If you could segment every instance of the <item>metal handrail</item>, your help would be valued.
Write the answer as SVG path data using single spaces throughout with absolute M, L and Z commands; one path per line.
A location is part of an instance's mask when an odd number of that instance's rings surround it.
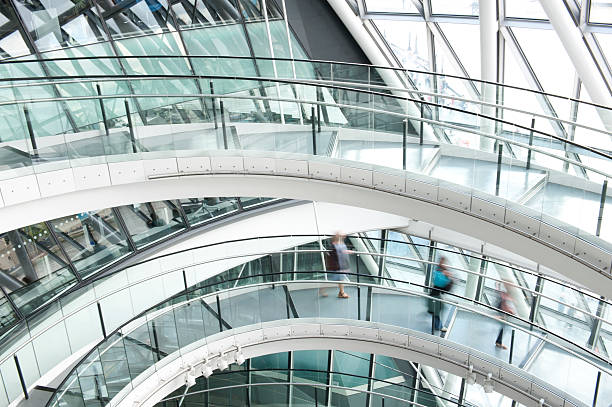
M 409 72 L 434 76 L 451 78 L 514 89 L 557 98 L 588 105 L 612 111 L 612 107 L 607 106 L 571 97 L 563 96 L 546 92 L 488 80 L 476 79 L 456 75 L 418 70 L 396 67 L 350 62 L 331 61 L 327 60 L 272 57 L 264 57 L 260 56 L 254 57 L 247 56 L 217 55 L 206 55 L 190 54 L 188 55 L 150 55 L 144 56 L 130 55 L 120 56 L 116 55 L 106 56 L 70 57 L 44 58 L 40 58 L 5 60 L 0 61 L 0 65 L 23 64 L 36 62 L 45 63 L 60 61 L 101 60 L 108 59 L 112 60 L 121 59 L 155 58 L 164 59 L 178 59 L 183 58 L 189 60 L 193 58 L 198 59 L 225 59 L 274 61 L 297 62 L 365 67 L 373 69 L 391 70 L 402 72 Z M 7 81 L 28 80 L 27 78 L 15 77 L 11 78 L 0 78 L 0 82 Z M 29 79 L 40 79 L 39 77 Z
M 318 280 L 273 281 L 234 287 L 209 293 L 177 303 L 172 300 L 185 296 L 191 292 L 233 281 L 238 281 L 244 278 L 235 278 L 213 283 L 203 287 L 198 287 L 183 291 L 151 307 L 135 316 L 110 333 L 80 359 L 56 389 L 61 389 L 71 376 L 72 372 L 79 368 L 100 345 L 114 334 L 126 326 L 130 326 L 129 332 L 133 331 L 138 326 L 131 326 L 132 322 L 145 316 L 154 310 L 155 317 L 169 312 L 178 307 L 195 301 L 199 301 L 208 296 L 216 296 L 226 293 L 275 284 L 305 284 L 322 283 Z M 530 330 L 512 322 L 504 321 L 503 323 L 525 333 L 546 343 L 550 343 L 554 346 L 583 361 L 608 375 L 612 375 L 612 371 L 573 351 L 560 344 L 552 342 L 546 336 L 535 334 Z M 454 306 L 485 317 L 492 318 L 490 314 L 480 310 L 468 307 L 462 303 L 436 298 L 436 300 Z M 430 298 L 427 294 L 400 288 L 384 286 L 384 290 Z M 251 275 L 245 278 L 280 276 L 294 273 L 311 274 L 318 271 L 294 272 L 285 272 Z M 380 285 L 356 282 L 351 282 L 346 285 L 365 287 L 373 289 L 382 287 Z M 522 320 L 513 315 L 497 309 L 487 304 L 481 305 L 518 320 Z M 474 302 L 473 300 L 448 292 L 447 295 Z M 398 281 L 391 278 L 368 276 L 387 281 Z M 417 284 L 408 283 L 413 286 L 425 288 Z M 555 334 L 543 329 L 542 331 L 556 336 Z M 323 281 L 327 284 L 333 284 L 335 282 Z M 592 355 L 597 359 L 603 359 L 597 355 Z M 101 354 L 110 349 L 109 345 Z M 354 273 L 343 273 L 349 275 L 358 275 Z M 159 308 L 168 304 L 163 310 Z M 603 360 L 607 365 L 611 362 Z M 51 405 L 52 397 L 47 405 Z M 528 321 L 528 325 L 534 325 Z
M 328 102 L 287 98 L 239 95 L 195 93 L 189 94 L 141 94 L 137 95 L 133 94 L 100 96 L 96 95 L 67 97 L 51 97 L 32 100 L 26 99 L 0 102 L 0 106 L 4 105 L 38 103 L 53 101 L 86 100 L 149 98 L 158 98 L 162 96 L 170 98 L 177 98 L 194 97 L 192 98 L 263 100 L 293 103 L 300 103 L 334 107 L 341 107 L 389 115 L 411 120 L 416 120 L 438 126 L 456 129 L 522 147 L 583 168 L 609 178 L 611 175 L 577 161 L 550 153 L 545 150 L 509 139 L 485 133 L 465 127 L 443 122 L 432 120 L 406 114 L 360 106 L 350 105 Z M 412 99 L 393 95 L 333 86 L 325 86 L 329 88 L 347 90 L 393 98 L 398 100 L 413 101 L 437 106 L 442 108 L 461 112 L 499 122 L 538 133 L 564 143 L 589 151 L 594 154 L 612 160 L 612 156 L 597 149 L 579 144 L 541 131 L 503 120 L 490 117 L 476 113 Z M 289 83 L 300 83 L 291 80 L 269 79 L 254 77 L 235 77 L 231 79 L 244 80 L 259 80 Z M 214 78 L 229 79 L 231 78 L 208 75 L 200 78 Z
M 326 235 L 276 235 L 272 236 L 238 239 L 198 246 L 158 256 L 139 262 L 134 263 L 115 270 L 110 275 L 94 276 L 90 279 L 62 293 L 62 295 L 72 294 L 84 288 L 88 285 L 117 273 L 138 265 L 173 255 L 198 249 L 231 243 L 263 239 L 273 239 L 281 237 L 330 237 Z M 523 268 L 508 265 L 488 259 L 489 263 L 495 264 L 535 276 L 542 278 L 553 283 L 562 285 L 572 290 L 588 296 L 595 300 L 602 301 L 612 306 L 612 302 L 602 298 L 597 297 L 589 293 L 572 286 L 560 280 Z M 369 237 L 366 239 L 398 243 L 423 247 L 434 248 L 442 251 L 466 256 L 478 259 L 478 257 L 463 253 L 459 251 L 454 251 L 447 249 L 443 249 L 429 245 L 424 245 L 389 239 L 381 239 Z M 112 292 L 115 293 L 125 288 L 159 276 L 165 274 L 179 270 L 179 268 L 155 274 Z M 231 256 L 192 264 L 191 266 L 214 261 L 218 261 L 235 257 L 244 257 L 245 255 Z M 56 322 L 60 322 L 80 310 L 97 301 L 93 301 L 67 315 Z M 35 313 L 28 317 L 34 317 L 47 306 L 41 308 Z M 424 262 L 423 260 L 404 257 L 404 259 Z M 469 269 L 457 269 L 469 273 L 474 273 Z M 8 358 L 0 359 L 0 364 L 4 362 Z M 581 313 L 586 311 L 578 309 Z M 48 328 L 40 332 L 41 333 L 45 332 Z M 282 251 L 278 253 L 286 253 L 286 251 Z M 394 256 L 398 258 L 402 258 L 402 256 Z M 529 289 L 518 286 L 521 289 Z M 562 304 L 570 307 L 570 304 Z M 298 252 L 305 252 L 303 249 Z M 17 349 L 21 349 L 25 344 Z M 559 302 L 555 299 L 552 300 Z
M 60 85 L 76 83 L 94 83 L 124 81 L 145 78 L 148 80 L 173 78 L 198 79 L 202 76 L 209 77 L 208 75 L 177 75 L 173 74 L 162 76 L 158 75 L 136 74 L 127 74 L 123 75 L 92 75 L 80 76 L 70 75 L 62 76 L 54 75 L 46 77 L 53 81 L 30 82 L 34 79 L 38 79 L 38 77 L 22 79 L 29 81 L 26 83 L 15 83 L 8 85 L 0 85 L 0 89 L 5 88 L 9 89 L 22 87 Z M 602 129 L 590 126 L 573 121 L 535 112 L 523 110 L 518 108 L 496 103 L 477 100 L 451 95 L 414 89 L 399 88 L 386 85 L 371 84 L 367 84 L 368 89 L 389 90 L 434 97 L 444 99 L 456 100 L 491 107 L 512 111 L 527 115 L 530 117 L 539 117 L 550 121 L 554 121 L 573 126 L 612 136 L 612 131 Z M 349 86 L 367 85 L 359 82 L 348 82 L 332 80 L 303 79 L 292 79 L 298 83 Z M 261 76 L 259 80 L 273 81 L 277 81 L 281 79 L 271 77 Z M 363 91 L 359 87 L 351 89 L 357 91 Z M 428 103 L 425 100 L 414 103 Z M 441 108 L 449 109 L 449 107 L 441 105 Z M 281 78 L 287 80 L 293 80 L 290 78 Z M 96 78 L 94 79 L 82 79 L 84 78 Z
M 179 271 L 191 267 L 233 259 L 253 257 L 261 257 L 276 254 L 296 253 L 284 250 L 274 251 L 256 252 L 237 255 L 223 256 L 218 258 L 196 262 L 160 272 L 129 283 L 119 288 L 109 291 L 103 295 L 85 303 L 59 318 L 53 324 L 42 329 L 22 343 L 8 355 L 0 360 L 0 365 L 9 359 L 21 349 L 53 327 L 71 317 L 85 308 L 117 293 L 164 275 Z M 580 312 L 608 324 L 606 319 L 561 301 L 555 298 L 504 280 L 485 276 L 477 272 L 463 268 L 449 265 L 448 268 L 469 274 L 480 276 L 493 281 L 509 285 L 530 293 L 553 301 Z M 515 316 L 513 317 L 560 338 L 578 348 L 609 364 L 611 362 L 585 347 L 561 337 L 536 323 Z M 353 251 L 353 254 L 375 256 L 404 260 L 433 265 L 438 264 L 434 261 L 428 261 L 413 257 L 374 253 Z M 379 276 L 373 276 L 365 274 L 346 273 L 350 275 L 375 278 L 396 282 L 404 283 L 426 289 L 432 289 L 432 286 L 422 285 L 402 280 Z M 297 253 L 321 253 L 327 252 L 327 250 L 315 249 L 298 250 Z M 452 293 L 451 295 L 468 300 L 476 304 L 486 306 L 490 305 Z M 151 259 L 129 266 L 114 273 L 142 264 L 159 259 L 159 256 Z M 301 272 L 297 271 L 280 273 L 278 274 L 303 273 L 311 273 L 316 271 Z M 186 251 L 196 250 L 202 247 L 187 249 Z M 201 289 L 203 287 L 196 287 L 189 291 Z M 255 240 L 261 238 L 252 238 L 246 240 Z M 162 257 L 177 254 L 171 253 Z M 84 288 L 94 282 L 90 282 Z M 169 301 L 167 299 L 161 302 Z M 221 284 L 215 283 L 210 285 Z

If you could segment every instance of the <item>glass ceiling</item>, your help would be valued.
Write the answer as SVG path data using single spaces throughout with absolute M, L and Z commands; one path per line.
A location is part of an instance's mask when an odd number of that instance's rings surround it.
M 353 9 L 359 11 L 362 18 L 375 26 L 374 39 L 383 43 L 392 51 L 396 65 L 407 69 L 429 71 L 481 79 L 481 61 L 479 11 L 479 0 L 356 0 L 362 3 Z M 497 82 L 587 101 L 591 100 L 579 77 L 567 52 L 538 0 L 498 0 L 497 16 L 499 23 L 498 39 L 499 49 L 496 55 Z M 612 90 L 612 0 L 559 0 L 582 33 L 584 43 L 608 88 Z M 593 108 L 557 98 L 550 98 L 544 95 L 527 100 L 516 100 L 525 97 L 507 88 L 505 94 L 497 94 L 497 102 L 523 106 L 531 111 L 573 121 L 578 117 L 592 117 L 594 126 L 603 127 L 602 118 L 592 112 Z M 475 82 L 473 87 L 453 84 L 449 78 L 440 78 L 438 86 L 452 91 L 459 97 L 471 98 L 478 97 L 481 90 L 480 84 Z M 565 138 L 584 141 L 584 130 L 568 130 L 560 127 L 554 128 L 548 123 L 538 123 L 537 127 Z M 418 74 L 410 74 L 414 88 L 427 88 Z M 512 112 L 507 112 L 505 118 L 511 120 Z
M 395 55 L 397 60 L 404 68 L 426 70 L 449 74 L 466 75 L 474 79 L 480 79 L 479 0 L 357 0 L 362 2 L 362 18 L 372 21 Z M 499 0 L 498 16 L 500 23 L 500 43 L 504 49 L 497 54 L 498 82 L 522 86 L 564 96 L 585 99 L 585 93 L 569 57 L 546 15 L 539 0 Z M 584 20 L 585 24 L 578 24 L 588 46 L 596 51 L 591 53 L 609 87 L 612 88 L 612 0 L 558 0 L 564 2 L 576 23 Z M 570 119 L 570 105 L 556 107 L 561 111 L 556 112 L 560 117 Z M 519 68 L 522 79 L 516 82 L 517 73 L 507 71 Z

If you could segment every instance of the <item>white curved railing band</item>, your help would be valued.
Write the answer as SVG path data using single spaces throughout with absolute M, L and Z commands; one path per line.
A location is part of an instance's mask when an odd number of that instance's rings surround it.
M 476 375 L 477 383 L 482 384 L 488 373 L 492 373 L 495 391 L 513 399 L 528 407 L 538 407 L 540 400 L 544 399 L 544 405 L 552 407 L 572 407 L 584 405 L 559 389 L 553 388 L 535 376 L 517 369 L 488 355 L 438 337 L 430 336 L 408 329 L 399 330 L 383 324 L 337 319 L 318 319 L 290 320 L 283 320 L 240 328 L 207 337 L 205 342 L 190 344 L 187 350 L 180 349 L 167 357 L 174 359 L 170 362 L 162 360 L 133 380 L 139 383 L 132 389 L 126 388 L 111 400 L 109 407 L 152 407 L 173 391 L 185 385 L 185 375 L 190 365 L 200 376 L 204 361 L 207 357 L 213 363 L 221 352 L 231 355 L 240 346 L 245 357 L 250 358 L 287 351 L 340 349 L 347 351 L 373 353 L 404 360 L 408 360 L 433 367 L 461 377 L 467 376 L 471 364 Z
M 213 156 L 155 158 L 62 169 L 0 182 L 0 188 L 11 191 L 9 196 L 2 196 L 10 205 L 0 209 L 4 230 L 76 213 L 138 202 L 188 198 L 194 196 L 263 196 L 331 202 L 381 211 L 441 225 L 504 248 L 548 267 L 608 298 L 612 298 L 612 254 L 583 240 L 536 219 L 494 203 L 503 200 L 483 194 L 481 199 L 439 185 L 426 177 L 370 166 L 359 166 L 355 162 L 329 159 L 297 154 L 276 154 L 241 156 L 215 151 Z

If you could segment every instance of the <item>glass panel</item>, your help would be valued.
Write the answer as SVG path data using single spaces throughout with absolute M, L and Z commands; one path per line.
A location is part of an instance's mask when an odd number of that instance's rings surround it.
M 466 69 L 470 77 L 477 79 L 481 77 L 480 72 L 480 30 L 478 24 L 463 24 L 441 23 L 439 25 L 462 64 Z M 480 87 L 479 83 L 475 83 L 476 86 Z M 476 7 L 478 3 L 476 0 Z
M 219 198 L 212 197 L 208 198 L 191 198 L 179 200 L 181 206 L 186 214 L 189 224 L 194 225 L 213 218 L 238 210 L 238 204 L 236 198 Z
M 512 30 L 543 88 L 546 92 L 564 96 L 569 96 L 573 94 L 574 81 L 575 71 L 572 63 L 556 33 L 554 30 L 531 29 L 515 27 Z M 562 118 L 569 119 L 569 113 L 570 103 L 556 98 L 550 98 L 557 115 Z M 547 44 L 543 48 L 540 44 Z
M 18 24 L 17 19 L 10 4 L 10 0 L 0 0 L 0 58 L 4 58 L 15 57 L 30 54 L 30 51 L 18 29 Z
M 3 286 L 9 292 L 17 307 L 26 315 L 41 305 L 76 283 L 76 278 L 67 266 L 67 262 L 59 248 L 49 234 L 46 224 L 41 223 L 6 233 L 0 241 L 0 270 L 5 274 Z
M 270 44 L 265 23 L 248 24 L 247 28 L 255 57 L 291 58 L 286 33 L 285 26 L 283 21 L 271 21 L 269 24 L 272 41 L 272 47 L 274 55 L 270 52 Z M 292 63 L 280 61 L 275 62 L 271 61 L 260 60 L 257 62 L 261 76 L 275 77 L 274 68 L 276 66 L 276 77 L 285 78 L 293 78 Z
M 234 1 L 218 2 L 214 2 L 191 0 L 183 1 L 173 6 L 179 25 L 184 26 L 205 26 L 216 25 L 219 23 L 230 23 L 240 21 L 240 14 Z
M 254 206 L 274 200 L 278 199 L 276 198 L 269 198 L 249 197 L 241 197 L 240 200 L 241 204 L 243 208 L 246 208 Z
M 479 6 L 478 0 L 455 0 L 451 1 L 443 0 L 432 0 L 431 3 L 432 10 L 432 14 L 459 15 L 478 16 Z
M 401 13 L 420 14 L 418 10 L 415 6 L 413 0 L 365 0 L 365 4 L 367 12 L 396 12 Z
M 250 405 L 247 400 L 248 395 L 246 387 L 237 387 L 218 391 L 214 391 L 209 393 L 208 403 L 191 404 L 188 406 L 205 406 L 203 405 L 216 406 L 239 407 Z M 217 373 L 212 376 L 208 379 L 208 385 L 210 389 L 215 388 L 229 386 L 234 386 L 244 384 L 248 382 L 248 374 L 245 370 L 246 365 L 240 366 L 233 364 L 226 371 Z M 270 389 L 266 389 L 258 394 L 254 387 L 251 393 L 251 401 L 259 400 L 259 395 L 263 393 L 265 395 Z M 260 404 L 253 402 L 250 406 L 259 406 Z
M 427 45 L 427 30 L 425 22 L 384 20 L 376 20 L 375 23 L 389 44 L 395 54 L 400 60 L 404 68 L 418 70 L 429 70 L 431 65 Z M 410 77 L 415 83 L 418 89 L 427 90 L 432 88 L 431 79 L 431 75 L 409 73 Z
M 514 18 L 535 19 L 542 19 L 546 21 L 547 17 L 541 6 L 539 0 L 513 0 L 511 1 L 505 2 L 506 8 L 506 17 Z
M 141 1 L 133 3 L 129 3 L 114 1 L 98 2 L 105 16 L 106 22 L 110 32 L 113 37 L 120 37 L 145 33 L 149 34 L 154 33 L 159 33 L 163 30 L 168 28 L 167 24 L 173 22 L 168 17 L 168 11 L 166 8 L 166 2 L 153 2 Z
M 315 382 L 324 384 L 327 380 L 328 351 L 316 350 L 309 350 L 307 351 L 295 351 L 293 354 L 293 369 L 295 369 L 293 373 L 293 380 L 297 382 Z
M 174 201 L 158 201 L 128 205 L 120 207 L 118 209 L 127 229 L 131 236 L 137 248 L 139 248 L 176 232 L 186 227 L 183 221 L 179 210 Z
M 4 329 L 4 328 L 12 325 L 16 320 L 17 322 L 17 317 L 6 297 L 2 296 L 0 299 L 0 329 Z
M 351 353 L 340 351 L 334 351 L 333 358 L 333 364 L 332 385 L 350 388 L 357 387 L 361 388 L 366 387 L 367 389 L 368 382 L 370 359 L 371 354 L 359 353 Z M 366 398 L 366 394 L 361 392 L 348 392 L 343 389 L 332 388 L 332 405 L 347 405 L 352 406 L 365 405 Z M 337 372 L 346 372 L 351 374 L 343 374 Z M 364 377 L 355 377 L 357 376 L 366 376 Z
M 256 21 L 264 19 L 264 13 L 263 4 L 262 0 L 233 0 L 235 1 L 239 1 L 242 13 L 245 20 L 250 21 Z M 267 1 L 267 14 L 269 20 L 277 19 L 282 17 L 280 10 L 276 6 L 275 2 Z
M 608 24 L 612 24 L 612 0 L 591 0 L 591 6 L 589 16 L 589 22 L 594 23 Z
M 24 23 L 39 51 L 43 51 L 77 45 L 83 45 L 106 39 L 96 8 L 87 0 L 55 0 L 51 2 L 34 2 L 23 0 L 15 0 L 15 5 Z
M 61 244 L 80 274 L 86 276 L 107 264 L 127 254 L 130 250 L 125 237 L 119 228 L 114 213 L 110 208 L 97 211 L 86 212 L 53 220 L 51 224 Z
M 251 383 L 256 383 L 287 382 L 289 377 L 288 372 L 288 353 L 279 353 L 258 357 L 251 359 Z M 283 386 L 256 386 L 252 388 L 251 401 L 258 406 L 278 405 L 280 400 L 286 403 L 288 387 Z
M 106 384 L 106 389 L 108 393 L 108 397 L 112 398 L 120 392 L 123 388 L 131 383 L 131 379 L 126 351 L 124 344 L 124 340 L 118 333 L 106 339 L 105 344 L 100 352 L 100 356 L 101 366 Z

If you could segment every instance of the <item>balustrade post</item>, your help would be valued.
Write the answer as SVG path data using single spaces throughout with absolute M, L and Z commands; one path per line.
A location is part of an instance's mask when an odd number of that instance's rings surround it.
M 421 102 L 420 109 L 420 113 L 421 119 L 420 123 L 419 140 L 419 144 L 422 145 L 423 145 L 423 141 L 424 125 L 423 118 L 424 120 L 424 104 L 425 103 Z
M 214 122 L 214 128 L 217 129 L 218 129 L 218 125 L 216 113 L 215 98 L 213 97 L 211 98 L 212 102 L 212 106 Z M 213 95 L 215 94 L 214 89 L 214 85 L 212 79 L 209 83 L 211 95 Z
M 499 196 L 500 183 L 501 177 L 502 154 L 503 150 L 503 146 L 500 142 L 500 144 L 498 144 L 498 153 L 497 168 L 496 185 L 495 196 Z
M 223 136 L 224 148 L 226 150 L 228 149 L 228 145 L 227 134 L 225 117 L 224 106 L 224 102 L 220 100 L 220 112 L 222 124 L 222 132 Z
M 313 105 L 311 108 L 311 123 L 312 139 L 313 155 L 317 155 L 316 142 L 316 138 L 315 119 L 315 108 Z
M 32 158 L 38 158 L 39 155 L 36 141 L 34 131 L 32 126 L 28 108 L 24 105 L 23 110 L 25 118 L 29 136 L 31 143 L 33 152 L 31 155 Z
M 29 396 L 27 388 L 23 374 L 20 365 L 18 358 L 16 354 L 14 354 L 14 360 L 18 374 L 24 397 L 27 401 L 29 398 Z
M 603 217 L 604 208 L 606 199 L 607 191 L 608 180 L 606 179 L 603 183 L 600 201 L 600 205 L 597 223 L 596 232 L 596 236 L 600 236 L 601 228 Z
M 407 158 L 406 156 L 407 140 L 408 124 L 407 119 L 403 119 L 403 130 L 402 151 L 402 156 L 403 170 L 406 170 L 406 166 L 407 162 L 406 163 Z M 421 139 L 421 143 L 419 144 L 422 144 L 422 136 Z
M 531 147 L 533 143 L 533 131 L 535 124 L 535 117 L 533 117 L 531 123 L 531 127 L 529 139 L 529 144 L 530 148 L 529 149 L 528 148 L 526 169 L 528 170 L 530 169 L 532 152 Z
M 107 136 L 109 136 L 109 131 L 105 109 L 103 102 L 100 86 L 99 84 L 96 84 L 97 93 L 99 97 L 98 101 L 100 106 L 102 116 L 102 120 L 105 130 L 106 137 Z
M 138 151 L 136 144 L 135 135 L 132 122 L 130 109 L 129 107 L 129 103 L 127 99 L 125 99 L 124 102 L 127 120 L 128 122 L 129 131 L 130 135 L 130 139 L 133 153 L 137 153 Z

